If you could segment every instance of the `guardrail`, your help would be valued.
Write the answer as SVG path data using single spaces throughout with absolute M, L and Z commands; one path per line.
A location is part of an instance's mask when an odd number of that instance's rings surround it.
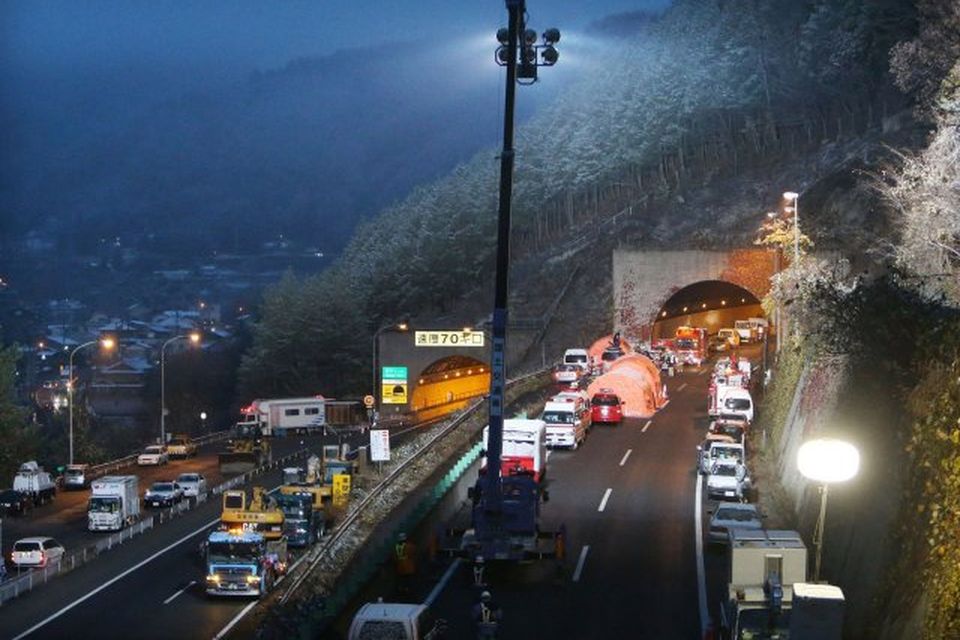
M 139 453 L 135 453 L 130 455 L 110 461 L 90 466 L 88 473 L 91 478 L 101 477 L 119 469 L 132 465 L 135 463 Z M 227 438 L 231 432 L 230 430 L 224 430 L 202 436 L 193 440 L 198 446 Z

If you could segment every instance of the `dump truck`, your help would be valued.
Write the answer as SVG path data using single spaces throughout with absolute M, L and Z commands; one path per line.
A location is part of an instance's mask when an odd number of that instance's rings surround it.
M 807 550 L 798 531 L 734 529 L 729 529 L 728 599 L 720 605 L 720 636 L 725 640 L 752 640 L 782 638 L 794 640 L 840 640 L 842 627 L 842 591 L 830 585 L 806 583 Z
M 29 461 L 22 464 L 15 475 L 12 488 L 25 496 L 35 505 L 42 505 L 54 499 L 56 492 L 56 486 L 49 473 L 39 466 L 36 461 Z

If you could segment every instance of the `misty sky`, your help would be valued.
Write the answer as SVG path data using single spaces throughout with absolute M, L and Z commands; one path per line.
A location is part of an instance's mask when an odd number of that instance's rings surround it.
M 267 69 L 280 66 L 295 57 L 323 55 L 342 48 L 365 47 L 382 41 L 444 41 L 490 35 L 490 31 L 507 19 L 503 1 L 493 0 L 301 0 L 265 1 L 237 0 L 167 1 L 145 0 L 5 0 L 0 5 L 1 63 L 6 71 L 33 72 L 83 67 L 103 68 L 129 64 L 180 64 L 201 62 L 243 72 L 254 68 Z M 528 3 L 531 25 L 540 31 L 554 25 L 571 32 L 609 14 L 666 6 L 670 0 L 532 0 Z

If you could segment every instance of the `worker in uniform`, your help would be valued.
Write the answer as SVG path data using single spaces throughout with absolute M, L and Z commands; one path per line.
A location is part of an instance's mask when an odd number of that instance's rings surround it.
M 477 640 L 494 640 L 497 636 L 497 632 L 499 624 L 502 618 L 502 611 L 499 606 L 493 600 L 490 591 L 483 591 L 481 595 L 480 602 L 475 605 L 473 609 L 473 619 L 477 629 Z
M 479 587 L 485 587 L 484 578 L 485 562 L 483 556 L 477 556 L 473 566 L 473 572 L 474 586 Z
M 398 590 L 401 595 L 408 595 L 411 591 L 413 579 L 416 572 L 416 549 L 414 544 L 410 541 L 408 541 L 406 533 L 401 532 L 398 537 L 394 550 L 395 567 L 398 580 Z

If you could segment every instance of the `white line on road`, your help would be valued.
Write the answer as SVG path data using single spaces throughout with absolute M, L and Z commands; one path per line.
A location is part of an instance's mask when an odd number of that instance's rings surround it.
M 619 464 L 620 467 L 624 466 L 627 460 L 631 454 L 632 453 L 632 449 L 628 449 L 622 458 Z
M 164 605 L 168 604 L 176 598 L 181 595 L 185 592 L 192 586 L 196 584 L 195 580 L 188 583 L 185 587 L 181 589 L 165 600 L 163 602 Z
M 706 592 L 702 529 L 702 514 L 701 507 L 703 476 L 698 473 L 695 495 L 694 513 L 695 521 L 695 543 L 697 568 L 699 613 L 701 625 L 701 637 L 703 637 L 709 625 L 709 618 Z
M 238 613 L 212 640 L 219 640 L 225 636 L 231 629 L 259 603 L 259 598 L 251 602 Z
M 707 368 L 703 368 L 702 370 L 697 373 L 697 375 L 702 375 L 706 373 L 707 373 L 708 369 Z
M 642 429 L 641 433 L 645 433 L 652 423 L 652 420 L 648 420 L 647 422 Z
M 685 382 L 677 388 L 677 391 L 682 391 L 687 385 L 687 383 Z
M 607 504 L 609 498 L 612 492 L 612 488 L 607 488 L 602 499 L 598 508 L 598 512 L 603 512 Z
M 582 548 L 572 580 L 575 582 L 579 582 L 586 558 L 590 548 L 589 545 L 584 545 Z
M 128 575 L 191 538 L 214 526 L 220 521 L 219 517 L 189 533 L 145 559 L 114 577 L 75 601 L 49 616 L 17 636 L 12 640 L 19 640 L 39 629 L 78 605 L 102 591 Z
M 550 456 L 551 456 L 552 450 L 547 450 L 546 455 L 546 460 L 549 460 Z
M 461 562 L 461 558 L 455 558 L 443 575 L 438 583 L 434 587 L 424 602 L 427 607 L 431 606 L 449 581 Z

